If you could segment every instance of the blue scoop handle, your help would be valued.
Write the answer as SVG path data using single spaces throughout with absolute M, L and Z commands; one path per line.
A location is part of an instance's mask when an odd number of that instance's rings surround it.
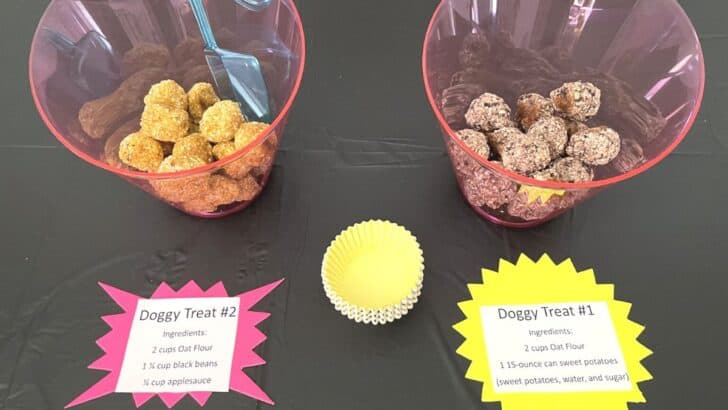
M 219 49 L 216 41 L 202 0 L 188 0 L 198 24 L 206 48 L 213 50 Z
M 269 6 L 272 0 L 235 0 L 237 4 L 247 8 L 253 11 L 260 11 Z

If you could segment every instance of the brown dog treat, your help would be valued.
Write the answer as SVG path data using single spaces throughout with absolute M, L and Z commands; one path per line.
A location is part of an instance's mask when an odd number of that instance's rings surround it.
M 150 43 L 142 43 L 132 48 L 123 55 L 121 64 L 122 68 L 122 76 L 126 78 L 142 70 L 152 67 L 166 69 L 170 62 L 171 56 L 169 49 L 162 45 Z
M 456 134 L 465 145 L 485 160 L 488 160 L 490 153 L 490 147 L 488 143 L 488 139 L 486 135 L 478 131 L 467 129 L 459 131 Z
M 175 63 L 179 66 L 186 65 L 190 66 L 207 64 L 206 63 L 204 52 L 204 42 L 199 38 L 186 38 L 176 45 L 173 50 L 172 53 Z
M 488 136 L 489 141 L 492 151 L 500 155 L 501 155 L 506 142 L 510 140 L 517 139 L 521 139 L 526 137 L 526 135 L 518 129 L 513 127 L 508 127 L 497 130 L 490 134 Z
M 489 93 L 485 93 L 471 102 L 468 110 L 465 115 L 466 122 L 472 128 L 482 132 L 489 133 L 497 130 L 501 128 L 511 127 L 515 124 L 511 119 L 511 109 L 501 97 Z
M 249 201 L 255 198 L 260 192 L 262 188 L 258 183 L 251 175 L 247 177 L 243 178 L 239 181 L 240 190 L 240 194 L 237 199 L 237 201 Z
M 589 165 L 595 166 L 606 165 L 616 158 L 620 151 L 621 142 L 619 134 L 615 131 L 607 127 L 598 127 L 582 131 L 572 136 L 566 148 L 567 155 L 574 157 Z
M 550 153 L 551 159 L 556 159 L 563 155 L 565 150 L 566 145 L 569 139 L 566 125 L 563 119 L 556 117 L 549 116 L 542 118 L 532 125 L 527 134 L 529 137 L 544 141 L 548 144 Z
M 560 158 L 555 161 L 547 168 L 532 175 L 532 178 L 543 181 L 553 181 L 571 183 L 581 183 L 593 181 L 594 173 L 592 169 L 576 158 L 567 157 L 565 158 Z
M 537 139 L 526 135 L 520 138 L 512 138 L 507 140 L 503 145 L 501 156 L 504 167 L 512 171 L 519 173 L 523 175 L 527 175 L 545 168 L 551 161 L 551 156 L 548 143 L 546 141 Z
M 528 131 L 534 123 L 545 117 L 550 117 L 554 115 L 555 110 L 551 100 L 536 93 L 531 93 L 520 96 L 516 104 L 516 120 L 521 126 L 524 131 Z
M 487 61 L 490 44 L 488 38 L 483 33 L 470 33 L 465 36 L 459 52 L 459 61 L 462 67 L 466 68 L 479 67 L 483 66 Z
M 577 121 L 586 121 L 598 113 L 601 103 L 601 90 L 591 83 L 579 81 L 578 82 L 566 83 L 561 87 L 551 92 L 550 96 L 556 110 L 559 113 L 570 119 Z
M 80 109 L 78 119 L 84 132 L 93 139 L 103 139 L 129 119 L 139 114 L 144 109 L 143 100 L 144 96 L 152 85 L 164 79 L 167 75 L 164 70 L 157 68 L 151 68 L 139 71 L 125 80 L 115 92 L 105 97 L 85 103 Z
M 133 118 L 125 123 L 110 135 L 107 139 L 104 145 L 104 153 L 102 157 L 102 160 L 115 167 L 125 169 L 131 169 L 127 165 L 122 162 L 119 157 L 119 149 L 121 141 L 129 135 L 139 130 L 139 122 L 137 118 Z
M 517 185 L 506 178 L 500 176 L 484 167 L 480 167 L 474 171 L 472 175 L 466 177 L 463 181 L 463 191 L 466 198 L 472 206 L 479 207 L 486 206 L 493 209 L 497 209 L 506 204 L 517 194 Z
M 611 164 L 614 169 L 621 173 L 626 173 L 636 168 L 646 162 L 644 151 L 640 144 L 636 140 L 624 138 L 621 142 L 621 147 L 620 152 Z
M 201 65 L 191 66 L 185 70 L 181 75 L 181 84 L 185 89 L 189 89 L 193 87 L 197 83 L 205 82 L 209 83 L 213 83 L 214 81 L 209 68 L 205 63 Z

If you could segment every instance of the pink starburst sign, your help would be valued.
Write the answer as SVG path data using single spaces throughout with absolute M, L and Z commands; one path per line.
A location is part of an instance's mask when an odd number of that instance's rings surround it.
M 172 408 L 188 394 L 202 407 L 214 392 L 234 391 L 272 405 L 274 401 L 242 370 L 265 364 L 264 360 L 252 350 L 267 338 L 256 326 L 268 317 L 270 313 L 251 311 L 252 307 L 281 284 L 281 280 L 230 298 L 221 281 L 204 291 L 193 280 L 177 291 L 163 282 L 148 300 L 100 282 L 101 287 L 122 309 L 123 313 L 105 316 L 101 318 L 112 330 L 96 341 L 97 345 L 104 351 L 104 355 L 87 367 L 91 369 L 107 371 L 107 375 L 65 407 L 73 407 L 113 393 L 131 393 L 136 406 L 140 407 L 157 395 L 168 408 Z

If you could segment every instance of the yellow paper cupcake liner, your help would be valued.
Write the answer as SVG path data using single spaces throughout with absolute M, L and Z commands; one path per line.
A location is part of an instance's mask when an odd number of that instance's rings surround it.
M 415 237 L 407 229 L 388 221 L 375 220 L 360 223 L 348 228 L 336 237 L 326 251 L 322 265 L 322 281 L 327 296 L 337 311 L 358 323 L 379 325 L 392 322 L 407 314 L 418 300 L 421 293 L 424 276 L 424 260 L 422 251 Z

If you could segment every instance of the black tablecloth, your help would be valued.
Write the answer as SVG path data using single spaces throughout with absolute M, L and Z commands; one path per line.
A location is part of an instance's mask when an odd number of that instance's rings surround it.
M 205 287 L 222 280 L 231 292 L 240 292 L 286 276 L 287 282 L 256 307 L 273 313 L 261 326 L 270 339 L 257 350 L 269 363 L 248 373 L 284 409 L 496 409 L 500 406 L 480 404 L 480 386 L 463 378 L 468 363 L 454 352 L 463 339 L 450 327 L 463 318 L 455 303 L 468 297 L 465 283 L 479 281 L 481 266 L 496 267 L 500 258 L 515 260 L 522 251 L 535 258 L 547 251 L 556 261 L 571 256 L 578 268 L 595 267 L 599 281 L 616 284 L 616 297 L 634 303 L 631 318 L 648 326 L 641 340 L 656 352 L 644 362 L 656 379 L 642 385 L 649 404 L 629 406 L 633 409 L 724 409 L 728 298 L 726 213 L 728 154 L 728 28 L 724 1 L 682 1 L 702 37 L 708 68 L 708 83 L 702 112 L 690 135 L 674 154 L 649 172 L 607 190 L 551 224 L 524 232 L 502 229 L 479 218 L 460 196 L 434 117 L 425 99 L 420 70 L 421 43 L 436 0 L 383 2 L 298 0 L 307 35 L 309 54 L 303 86 L 294 108 L 271 181 L 262 197 L 245 212 L 220 220 L 201 220 L 186 216 L 120 179 L 82 162 L 57 143 L 41 122 L 30 97 L 27 78 L 27 57 L 33 30 L 48 1 L 5 0 L 0 22 L 2 51 L 0 173 L 0 409 L 59 409 L 105 374 L 85 367 L 102 353 L 93 342 L 108 330 L 98 316 L 119 310 L 97 285 L 98 280 L 147 296 L 164 280 L 176 288 L 193 279 Z M 321 257 L 330 240 L 347 225 L 370 218 L 390 219 L 406 226 L 418 236 L 426 256 L 425 292 L 410 315 L 393 325 L 378 328 L 356 325 L 336 313 L 324 295 L 320 279 Z M 236 393 L 213 395 L 208 409 L 257 408 L 264 406 Z M 78 407 L 85 409 L 133 409 L 130 396 L 118 394 Z M 198 405 L 186 397 L 177 408 L 192 409 Z M 165 408 L 157 398 L 145 408 Z

